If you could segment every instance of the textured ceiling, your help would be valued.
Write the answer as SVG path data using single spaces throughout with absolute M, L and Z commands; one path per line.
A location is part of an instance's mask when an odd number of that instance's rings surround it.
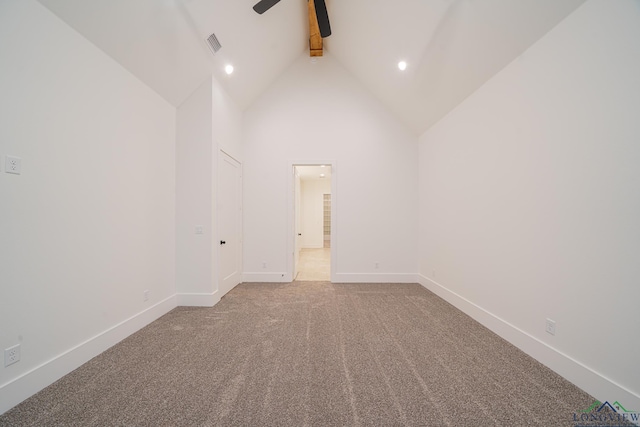
M 325 41 L 325 48 L 400 120 L 417 135 L 422 133 L 577 8 L 583 0 L 326 0 L 333 32 Z M 251 9 L 256 0 L 38 0 L 44 5 L 174 105 L 178 105 L 212 73 L 241 108 L 247 108 L 301 55 L 307 55 L 308 29 L 306 0 L 283 0 L 263 15 L 257 14 Z M 204 41 L 214 31 L 223 48 L 213 56 Z M 222 69 L 231 62 L 237 71 L 228 77 Z M 402 59 L 408 62 L 407 71 L 400 72 L 396 65 Z

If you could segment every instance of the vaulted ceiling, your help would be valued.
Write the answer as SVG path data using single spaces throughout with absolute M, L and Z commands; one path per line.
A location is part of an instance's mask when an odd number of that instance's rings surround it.
M 326 0 L 333 34 L 325 40 L 325 54 L 333 57 L 417 135 L 422 133 L 582 4 L 583 0 Z M 45 6 L 175 106 L 179 105 L 212 73 L 242 109 L 248 108 L 300 55 L 308 55 L 308 33 L 307 0 L 282 0 L 261 16 L 253 11 L 254 0 L 38 0 Z M 214 55 L 210 52 L 205 39 L 214 32 L 223 47 Z M 236 71 L 231 75 L 225 75 L 224 66 L 231 63 Z M 401 59 L 409 64 L 403 73 L 396 66 Z

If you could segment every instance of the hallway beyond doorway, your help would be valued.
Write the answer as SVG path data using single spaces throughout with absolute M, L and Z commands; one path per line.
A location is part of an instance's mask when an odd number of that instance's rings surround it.
M 300 252 L 298 271 L 298 276 L 294 279 L 297 281 L 330 281 L 330 248 L 320 248 L 318 249 L 302 249 Z

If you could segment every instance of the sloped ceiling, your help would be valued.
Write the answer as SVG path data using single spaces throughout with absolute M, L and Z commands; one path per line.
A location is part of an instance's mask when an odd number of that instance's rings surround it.
M 359 80 L 417 135 L 422 133 L 582 4 L 582 0 L 326 0 L 333 32 L 325 41 L 325 49 Z M 179 105 L 212 73 L 241 108 L 247 108 L 301 55 L 308 55 L 307 0 L 283 0 L 263 15 L 257 14 L 251 9 L 256 0 L 38 0 L 45 6 L 175 106 Z M 213 56 L 204 40 L 214 32 L 222 44 L 222 49 Z M 234 64 L 235 72 L 228 77 L 223 70 L 227 63 Z M 401 59 L 409 63 L 406 72 L 398 71 L 397 64 Z

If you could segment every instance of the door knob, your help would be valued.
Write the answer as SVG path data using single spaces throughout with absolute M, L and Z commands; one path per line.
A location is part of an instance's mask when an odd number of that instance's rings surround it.
M 226 243 L 226 241 L 222 240 L 220 242 L 221 245 L 225 245 Z

